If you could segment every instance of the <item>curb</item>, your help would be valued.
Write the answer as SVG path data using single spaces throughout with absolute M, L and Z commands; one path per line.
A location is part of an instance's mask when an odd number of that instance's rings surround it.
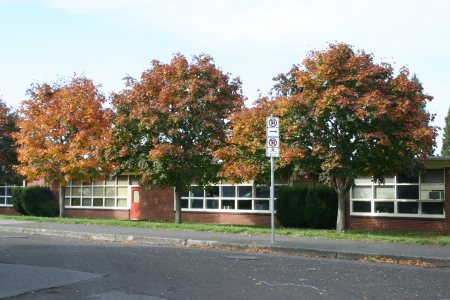
M 70 231 L 52 230 L 37 228 L 0 227 L 0 232 L 13 233 L 19 233 L 35 235 L 39 235 L 54 236 L 81 239 L 89 239 L 101 241 L 116 242 L 130 242 L 142 244 L 169 246 L 202 246 L 218 248 L 230 248 L 238 250 L 248 250 L 265 249 L 280 253 L 307 256 L 353 260 L 357 260 L 377 255 L 373 254 L 354 252 L 347 252 L 332 250 L 328 250 L 301 248 L 295 248 L 269 245 L 251 244 L 239 244 L 215 241 L 201 240 L 152 237 L 128 235 L 92 233 L 83 233 Z M 439 258 L 427 257 L 384 254 L 378 255 L 385 258 L 400 260 L 418 260 L 442 267 L 450 268 L 450 258 Z

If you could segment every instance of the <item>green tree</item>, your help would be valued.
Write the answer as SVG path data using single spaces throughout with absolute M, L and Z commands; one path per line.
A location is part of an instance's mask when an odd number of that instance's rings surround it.
M 116 114 L 113 132 L 115 143 L 110 152 L 110 157 L 120 163 L 121 170 L 139 170 L 143 181 L 152 182 L 156 187 L 175 187 L 176 200 L 175 211 L 175 223 L 181 223 L 181 195 L 192 182 L 203 186 L 217 181 L 217 174 L 221 165 L 213 161 L 213 151 L 225 146 L 225 137 L 227 129 L 227 117 L 233 112 L 243 106 L 244 99 L 241 93 L 241 83 L 239 79 L 231 79 L 213 64 L 213 59 L 206 55 L 195 56 L 190 64 L 183 55 L 177 54 L 168 65 L 156 60 L 152 61 L 152 68 L 142 73 L 141 80 L 137 81 L 130 77 L 127 78 L 127 88 L 122 92 L 113 96 L 112 103 Z
M 443 134 L 443 138 L 442 145 L 441 154 L 445 156 L 450 156 L 450 109 L 449 107 L 448 113 L 445 119 L 445 125 Z
M 7 182 L 13 184 L 19 184 L 22 178 L 16 171 L 14 167 L 18 165 L 17 152 L 17 146 L 15 142 L 13 137 L 13 133 L 18 131 L 17 123 L 18 119 L 18 114 L 12 111 L 8 108 L 4 102 L 0 98 L 0 182 Z
M 19 145 L 19 160 L 21 164 L 18 168 L 20 173 L 30 179 L 38 179 L 43 178 L 48 184 L 60 185 L 60 217 L 65 217 L 65 187 L 71 179 L 92 181 L 110 170 L 112 166 L 103 162 L 102 155 L 108 144 L 108 138 L 110 123 L 107 117 L 108 111 L 102 108 L 105 98 L 94 83 L 88 78 L 75 76 L 68 81 L 59 81 L 51 85 L 46 83 L 33 85 L 28 91 L 31 100 L 22 101 L 21 117 L 18 123 L 20 130 L 15 136 Z
M 281 156 L 278 160 L 278 166 L 291 166 L 294 176 L 306 176 L 334 187 L 338 195 L 338 214 L 336 228 L 337 232 L 343 232 L 345 227 L 345 201 L 357 175 L 372 176 L 374 180 L 383 182 L 386 175 L 401 173 L 408 175 L 415 175 L 423 169 L 423 159 L 430 155 L 435 144 L 437 129 L 429 124 L 433 117 L 424 110 L 425 103 L 433 98 L 423 93 L 423 88 L 419 82 L 410 79 L 408 70 L 403 67 L 395 78 L 392 67 L 386 63 L 377 64 L 373 62 L 373 55 L 360 50 L 355 53 L 350 45 L 343 44 L 330 44 L 326 51 L 311 51 L 301 65 L 294 65 L 290 73 L 278 75 L 275 87 L 278 97 L 273 98 L 266 115 L 280 116 L 281 130 Z M 265 128 L 255 127 L 255 118 L 238 117 L 243 114 L 239 112 L 235 118 L 241 124 L 235 123 L 228 137 L 232 145 L 218 153 L 224 162 L 224 174 L 233 174 L 257 178 L 256 172 L 264 172 L 266 168 L 258 168 L 255 164 L 260 162 L 250 152 L 236 160 L 235 156 L 248 146 L 249 140 L 243 137 L 250 135 L 246 128 L 259 129 L 259 136 L 263 138 L 254 140 L 261 145 L 265 133 Z M 267 106 L 267 100 L 256 104 Z

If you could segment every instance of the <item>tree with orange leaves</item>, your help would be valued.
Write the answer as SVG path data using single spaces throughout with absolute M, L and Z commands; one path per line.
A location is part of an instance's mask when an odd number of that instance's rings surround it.
M 152 68 L 142 73 L 140 82 L 132 78 L 127 78 L 127 88 L 121 93 L 114 96 L 112 102 L 115 112 L 114 136 L 116 144 L 110 150 L 110 157 L 119 162 L 122 170 L 136 170 L 140 172 L 143 181 L 151 182 L 158 187 L 175 187 L 176 202 L 175 207 L 175 223 L 181 223 L 181 194 L 192 184 L 206 185 L 217 182 L 217 174 L 221 165 L 213 161 L 213 152 L 225 146 L 225 138 L 227 130 L 227 116 L 243 106 L 244 101 L 241 91 L 241 83 L 238 78 L 232 79 L 213 64 L 213 59 L 207 55 L 194 56 L 190 64 L 183 55 L 177 54 L 168 65 L 156 60 L 152 61 Z
M 15 136 L 19 145 L 19 160 L 22 164 L 18 167 L 18 171 L 29 179 L 44 179 L 47 183 L 60 186 L 60 218 L 65 216 L 65 186 L 73 179 L 84 181 L 91 181 L 101 176 L 109 171 L 112 165 L 102 162 L 103 153 L 108 143 L 108 136 L 110 123 L 107 117 L 108 111 L 101 107 L 105 99 L 98 86 L 84 76 L 74 77 L 67 81 L 61 80 L 51 85 L 46 83 L 40 84 L 33 84 L 27 92 L 31 99 L 23 101 L 20 109 L 21 117 L 18 123 L 20 130 Z
M 278 96 L 274 100 L 276 109 L 267 112 L 265 118 L 271 113 L 280 118 L 282 152 L 279 160 L 284 164 L 292 166 L 294 175 L 311 177 L 334 187 L 338 195 L 338 215 L 336 227 L 337 232 L 343 232 L 345 227 L 345 200 L 357 176 L 372 176 L 373 180 L 383 182 L 384 176 L 394 174 L 417 175 L 423 168 L 423 160 L 432 153 L 438 128 L 429 125 L 433 117 L 423 108 L 432 97 L 424 93 L 422 86 L 416 78 L 410 76 L 407 68 L 401 68 L 398 75 L 394 76 L 392 66 L 386 63 L 377 64 L 373 62 L 373 55 L 360 50 L 355 52 L 348 44 L 330 44 L 326 51 L 311 51 L 301 65 L 295 65 L 289 73 L 278 75 L 275 87 Z M 252 118 L 234 118 L 243 124 L 236 124 L 230 133 L 230 138 L 236 145 L 227 149 L 231 157 L 221 156 L 224 160 L 225 173 L 232 173 L 236 167 L 232 158 L 246 142 L 238 137 L 246 132 L 240 129 L 253 124 Z M 255 172 L 259 170 L 254 166 L 250 168 L 241 168 L 242 172 Z M 259 136 L 264 137 L 264 128 L 253 128 L 259 131 Z

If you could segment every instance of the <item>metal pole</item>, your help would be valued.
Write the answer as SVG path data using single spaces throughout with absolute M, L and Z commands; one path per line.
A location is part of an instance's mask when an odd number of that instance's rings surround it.
M 274 243 L 275 241 L 274 222 L 274 157 L 271 157 L 271 186 L 270 191 L 271 211 L 271 242 Z

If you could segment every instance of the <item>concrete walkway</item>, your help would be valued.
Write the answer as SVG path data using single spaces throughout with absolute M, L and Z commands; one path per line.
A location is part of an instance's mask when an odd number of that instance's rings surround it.
M 31 234 L 88 239 L 116 242 L 130 242 L 159 245 L 202 246 L 208 246 L 221 248 L 226 247 L 241 249 L 268 249 L 276 252 L 355 260 L 367 257 L 377 256 L 401 260 L 419 260 L 444 267 L 450 268 L 450 247 L 392 243 L 383 243 L 322 239 L 275 236 L 275 243 L 271 243 L 271 237 L 263 235 L 246 235 L 176 230 L 155 229 L 90 225 L 48 223 L 27 221 L 0 219 L 0 237 L 2 232 L 25 234 Z

